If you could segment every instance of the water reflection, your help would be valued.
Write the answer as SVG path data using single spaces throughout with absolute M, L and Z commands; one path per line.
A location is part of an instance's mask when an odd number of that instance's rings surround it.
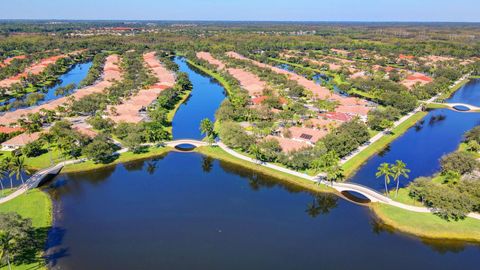
M 353 263 L 357 269 L 405 269 L 413 264 L 421 268 L 449 269 L 451 258 L 443 256 L 444 252 L 457 252 L 455 259 L 462 262 L 462 269 L 475 269 L 479 250 L 467 244 L 463 246 L 427 242 L 395 232 L 377 221 L 366 207 L 359 207 L 331 194 L 313 194 L 303 189 L 227 162 L 222 162 L 194 153 L 187 154 L 172 152 L 160 159 L 143 161 L 83 174 L 72 174 L 59 176 L 55 181 L 67 181 L 60 188 L 48 191 L 55 196 L 55 229 L 51 231 L 48 257 L 52 269 L 140 269 L 296 269 L 317 268 L 320 264 L 326 269 L 351 269 Z M 390 256 L 384 256 L 387 250 L 389 254 L 402 254 L 402 259 L 392 265 Z M 342 254 L 356 254 L 346 262 Z M 431 245 L 435 248 L 424 248 Z
M 305 211 L 310 217 L 315 218 L 320 215 L 325 215 L 329 214 L 331 210 L 332 210 L 338 206 L 338 198 L 336 195 L 324 193 L 322 193 L 314 195 L 312 202 L 307 205 L 307 209 Z

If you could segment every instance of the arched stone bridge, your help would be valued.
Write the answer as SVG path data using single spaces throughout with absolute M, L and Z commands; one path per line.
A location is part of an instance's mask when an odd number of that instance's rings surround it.
M 372 202 L 377 202 L 390 204 L 392 200 L 389 198 L 372 189 L 362 185 L 357 184 L 343 183 L 335 183 L 335 181 L 331 187 L 340 192 L 354 192 L 362 195 Z M 323 182 L 327 185 L 329 183 L 325 182 Z
M 480 112 L 480 107 L 475 106 L 473 105 L 462 103 L 441 103 L 433 102 L 430 104 L 434 104 L 443 105 L 455 111 L 460 112 Z M 458 106 L 462 106 L 465 107 L 469 109 L 468 111 L 456 110 L 458 109 L 454 108 Z
M 174 148 L 180 145 L 185 145 L 183 144 L 191 145 L 195 147 L 207 146 L 211 144 L 208 143 L 203 141 L 191 139 L 178 139 L 180 140 L 175 140 L 167 142 L 165 142 L 165 145 Z

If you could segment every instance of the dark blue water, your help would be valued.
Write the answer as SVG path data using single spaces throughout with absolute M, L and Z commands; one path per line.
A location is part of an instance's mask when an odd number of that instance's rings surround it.
M 131 163 L 89 173 L 61 176 L 56 179 L 50 192 L 55 203 L 55 227 L 50 236 L 48 252 L 52 269 L 164 269 L 173 270 L 210 269 L 263 269 L 455 269 L 460 265 L 465 269 L 478 269 L 479 247 L 442 242 L 424 242 L 392 232 L 378 223 L 370 214 L 368 208 L 359 207 L 329 194 L 315 195 L 291 186 L 284 185 L 272 178 L 197 154 L 170 153 L 161 159 Z
M 224 89 L 219 83 L 197 69 L 188 65 L 184 58 L 176 57 L 174 61 L 179 65 L 180 71 L 188 73 L 190 79 L 193 85 L 193 89 L 189 98 L 179 108 L 173 120 L 173 139 L 202 139 L 203 137 L 200 132 L 199 128 L 201 120 L 208 118 L 213 121 L 215 113 L 226 96 Z
M 465 132 L 480 124 L 480 113 L 467 113 L 457 112 L 446 109 L 432 110 L 424 119 L 415 126 L 409 129 L 403 136 L 396 140 L 385 150 L 368 161 L 350 180 L 379 190 L 383 190 L 383 178 L 377 179 L 375 174 L 379 165 L 384 162 L 393 163 L 397 160 L 403 160 L 411 171 L 409 179 L 401 179 L 401 187 L 420 176 L 430 176 L 439 171 L 439 161 L 442 156 L 456 150 L 459 144 L 462 140 Z M 480 80 L 475 80 L 473 84 L 470 83 L 459 89 L 455 95 L 455 101 L 448 100 L 448 102 L 456 102 L 472 104 L 476 101 L 476 97 L 480 91 Z M 391 186 L 396 185 L 392 181 Z
M 56 95 L 55 92 L 58 88 L 66 86 L 73 83 L 73 84 L 78 85 L 87 75 L 92 63 L 90 60 L 89 62 L 76 64 L 67 72 L 59 77 L 59 83 L 52 87 L 50 87 L 44 91 L 40 92 L 44 94 L 44 100 L 39 102 L 38 104 L 42 104 L 52 100 L 58 99 L 64 95 Z M 16 98 L 13 98 L 5 102 L 1 105 L 11 103 L 17 100 Z M 21 98 L 25 99 L 29 94 Z M 19 109 L 17 108 L 12 108 L 11 110 Z M 76 89 L 72 90 L 75 91 Z
M 469 82 L 460 89 L 449 98 L 446 102 L 453 103 L 464 103 L 477 106 L 480 106 L 480 79 L 474 79 Z

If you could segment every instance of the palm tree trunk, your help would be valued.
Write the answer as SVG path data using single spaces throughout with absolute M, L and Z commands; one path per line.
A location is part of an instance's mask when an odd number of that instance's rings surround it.
M 385 187 L 386 196 L 389 197 L 387 184 L 387 180 L 385 179 L 384 183 Z
M 12 190 L 13 188 L 13 183 L 12 178 L 13 177 L 9 176 L 11 187 Z
M 4 189 L 3 182 L 2 180 L 4 179 L 0 179 L 1 192 L 3 196 L 4 193 Z
M 397 179 L 396 193 L 395 197 L 399 196 L 398 195 L 399 186 L 400 178 Z

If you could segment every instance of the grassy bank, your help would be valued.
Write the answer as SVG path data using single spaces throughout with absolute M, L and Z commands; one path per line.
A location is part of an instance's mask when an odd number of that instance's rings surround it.
M 391 206 L 382 204 L 373 204 L 371 208 L 380 220 L 385 224 L 405 233 L 421 237 L 435 239 L 444 239 L 468 241 L 480 242 L 480 221 L 475 219 L 469 218 L 459 221 L 446 221 L 435 215 L 430 213 L 418 213 L 405 210 Z
M 52 202 L 47 194 L 37 189 L 34 189 L 25 194 L 18 197 L 10 201 L 0 205 L 0 212 L 15 212 L 26 218 L 30 218 L 35 229 L 36 238 L 39 242 L 34 248 L 31 253 L 26 254 L 24 262 L 20 264 L 16 264 L 13 261 L 12 269 L 46 269 L 44 259 L 42 258 L 43 250 L 48 235 L 48 231 L 52 224 Z M 3 267 L 0 269 L 8 269 L 8 267 Z
M 418 112 L 412 116 L 407 120 L 392 130 L 391 134 L 383 136 L 382 138 L 375 142 L 370 145 L 365 149 L 353 158 L 348 161 L 342 166 L 346 177 L 350 177 L 355 171 L 359 169 L 362 164 L 366 162 L 369 158 L 383 150 L 387 146 L 393 141 L 402 135 L 411 127 L 427 115 L 427 112 Z
M 79 172 L 90 171 L 115 165 L 128 162 L 150 158 L 163 155 L 172 149 L 169 147 L 149 147 L 145 152 L 137 154 L 130 152 L 123 153 L 119 155 L 119 157 L 112 162 L 106 164 L 100 163 L 96 163 L 90 160 L 81 163 L 69 165 L 65 166 L 62 170 L 62 173 L 72 173 Z
M 470 78 L 466 78 L 468 79 L 463 80 L 453 87 L 448 89 L 448 90 L 443 93 L 442 94 L 438 99 L 440 100 L 444 100 L 449 98 L 458 90 L 470 81 Z
M 173 128 L 171 123 L 172 123 L 176 113 L 182 104 L 190 97 L 191 93 L 191 91 L 189 91 L 183 94 L 175 105 L 175 107 L 167 113 L 167 122 L 171 124 L 165 129 L 170 133 L 171 135 L 172 133 L 172 128 Z
M 256 171 L 265 175 L 273 177 L 286 183 L 293 184 L 315 192 L 329 192 L 334 193 L 336 191 L 324 185 L 320 185 L 316 184 L 311 181 L 269 168 L 239 159 L 229 154 L 218 147 L 200 147 L 195 150 L 200 153 L 216 159 L 224 161 L 235 164 L 242 167 Z

